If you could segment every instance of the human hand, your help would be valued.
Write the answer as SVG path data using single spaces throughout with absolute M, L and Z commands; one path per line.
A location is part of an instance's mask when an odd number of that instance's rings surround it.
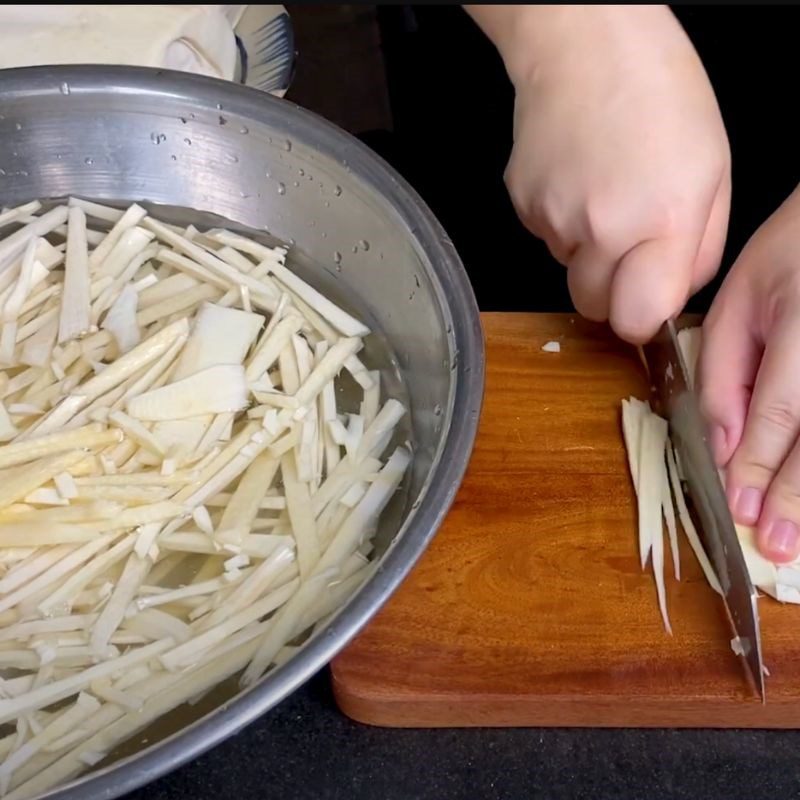
M 763 556 L 778 563 L 793 561 L 800 553 L 800 392 L 800 190 L 796 190 L 761 227 L 744 248 L 722 286 L 703 325 L 703 342 L 699 362 L 700 403 L 711 426 L 711 443 L 719 466 L 727 468 L 727 492 L 734 518 L 740 524 L 758 527 L 757 544 Z
M 665 320 L 680 312 L 691 295 L 711 279 L 718 269 L 727 231 L 730 197 L 730 153 L 724 125 L 704 68 L 684 31 L 666 6 L 555 6 L 474 6 L 467 9 L 500 49 L 516 91 L 513 150 L 506 172 L 506 182 L 517 213 L 528 228 L 545 241 L 554 257 L 568 268 L 568 284 L 576 309 L 591 320 L 608 321 L 620 337 L 637 344 L 648 340 Z

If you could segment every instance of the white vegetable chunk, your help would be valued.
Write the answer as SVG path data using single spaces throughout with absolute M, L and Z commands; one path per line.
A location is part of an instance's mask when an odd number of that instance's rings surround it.
M 101 326 L 105 330 L 109 331 L 113 336 L 121 353 L 126 353 L 141 342 L 141 334 L 137 320 L 137 311 L 138 295 L 134 286 L 129 283 L 123 289 L 108 311 Z
M 132 416 L 145 421 L 155 421 L 176 420 L 211 414 L 240 411 L 248 405 L 248 391 L 244 368 L 238 365 L 231 364 L 210 367 L 183 379 L 130 399 L 127 404 L 128 411 Z

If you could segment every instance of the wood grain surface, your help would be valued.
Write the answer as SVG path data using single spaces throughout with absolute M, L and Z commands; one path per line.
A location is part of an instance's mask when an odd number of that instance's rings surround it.
M 770 671 L 765 707 L 753 695 L 729 646 L 730 634 L 719 599 L 708 588 L 688 546 L 682 541 L 682 580 L 677 583 L 668 567 L 667 589 L 674 636 L 667 635 L 661 625 L 652 574 L 638 565 L 634 498 L 620 432 L 620 399 L 631 394 L 647 398 L 643 369 L 635 352 L 599 327 L 567 315 L 489 314 L 482 316 L 487 340 L 487 388 L 480 432 L 468 473 L 447 521 L 407 580 L 367 628 L 332 664 L 333 689 L 340 708 L 352 718 L 369 724 L 400 727 L 480 726 L 800 727 L 800 609 L 761 599 L 764 660 Z M 542 352 L 543 343 L 559 340 L 561 353 Z

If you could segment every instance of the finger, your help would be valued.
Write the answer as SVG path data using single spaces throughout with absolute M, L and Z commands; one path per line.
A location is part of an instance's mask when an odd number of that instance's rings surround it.
M 772 329 L 758 370 L 741 441 L 730 462 L 728 473 L 728 493 L 734 517 L 739 523 L 751 525 L 758 521 L 767 489 L 794 445 L 800 432 L 800 354 L 797 349 L 797 343 L 800 339 L 800 316 L 786 314 L 779 317 Z
M 620 261 L 614 273 L 610 289 L 609 320 L 614 331 L 623 339 L 635 344 L 641 344 L 652 338 L 664 322 L 682 310 L 689 296 L 693 268 L 699 240 L 683 236 L 650 239 L 640 243 L 627 252 Z
M 703 325 L 702 342 L 698 365 L 699 404 L 709 425 L 711 446 L 718 466 L 723 468 L 728 463 L 741 440 L 752 390 L 756 377 L 763 349 L 755 324 L 755 311 L 749 286 L 738 277 L 735 266 L 714 301 Z
M 570 217 L 561 198 L 547 193 L 534 182 L 521 180 L 520 175 L 526 175 L 525 166 L 517 156 L 516 147 L 504 174 L 504 180 L 516 214 L 527 230 L 545 243 L 552 256 L 565 267 L 569 262 L 577 245 L 563 234 L 568 227 L 565 221 Z M 541 199 L 546 196 L 548 203 Z
M 573 253 L 568 263 L 567 282 L 571 297 L 577 311 L 587 319 L 602 323 L 608 319 L 610 289 L 616 266 L 616 260 L 592 245 L 580 245 Z
M 758 523 L 757 544 L 762 555 L 774 562 L 783 563 L 794 561 L 800 554 L 800 445 L 796 444 L 769 486 L 761 516 Z
M 731 196 L 731 188 L 730 173 L 727 172 L 721 182 L 711 206 L 706 226 L 697 253 L 692 274 L 691 294 L 696 293 L 714 278 L 719 268 L 721 262 L 728 230 Z

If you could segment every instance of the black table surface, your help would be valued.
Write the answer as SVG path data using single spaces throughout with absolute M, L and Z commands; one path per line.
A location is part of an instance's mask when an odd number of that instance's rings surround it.
M 724 731 L 529 729 L 395 730 L 372 728 L 351 722 L 335 708 L 326 670 L 259 721 L 195 762 L 131 795 L 129 800 L 297 798 L 625 798 L 691 798 L 800 797 L 800 732 Z M 562 268 L 518 225 L 504 191 L 501 174 L 510 149 L 512 97 L 495 54 L 456 7 L 381 8 L 382 31 L 394 122 L 394 132 L 370 131 L 361 136 L 410 180 L 447 228 L 464 260 L 483 310 L 571 310 Z M 755 229 L 796 185 L 800 171 L 800 138 L 796 119 L 800 9 L 795 6 L 676 6 L 676 11 L 701 53 L 718 94 L 731 139 L 734 162 L 734 196 L 730 233 L 721 275 Z M 537 289 L 525 295 L 516 290 L 516 275 L 535 270 Z M 690 304 L 693 310 L 705 309 L 717 283 Z

